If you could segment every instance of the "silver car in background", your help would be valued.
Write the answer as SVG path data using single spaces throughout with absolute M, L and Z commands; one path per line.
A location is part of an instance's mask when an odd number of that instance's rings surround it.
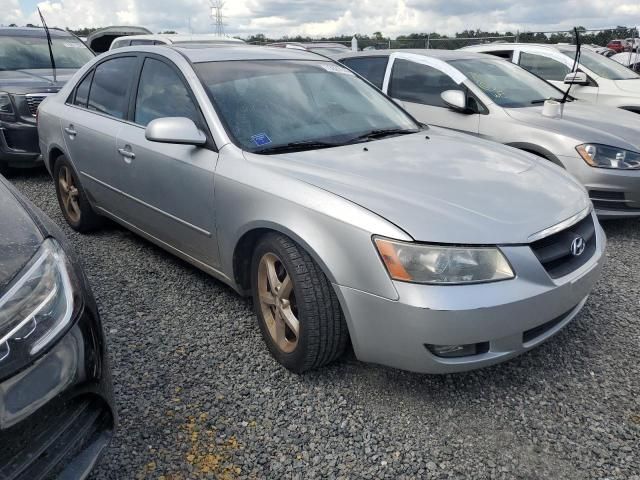
M 431 50 L 387 51 L 351 53 L 339 57 L 340 61 L 372 82 L 404 107 L 419 121 L 461 131 L 496 141 L 533 153 L 565 168 L 585 185 L 600 218 L 640 217 L 640 116 L 613 108 L 594 105 L 584 101 L 570 101 L 561 106 L 556 104 L 551 115 L 543 107 L 546 99 L 561 100 L 564 93 L 524 69 L 498 58 L 466 51 Z
M 625 109 L 640 114 L 640 75 L 623 66 L 607 57 L 586 49 L 581 50 L 579 69 L 585 75 L 578 79 L 569 75 L 573 66 L 576 50 L 573 45 L 527 44 L 498 44 L 484 45 L 465 46 L 462 50 L 489 54 L 506 59 L 522 67 L 558 87 L 566 89 L 568 82 L 573 84 L 572 95 L 577 98 L 601 105 Z
M 563 170 L 526 153 L 463 134 L 422 126 L 376 89 L 345 68 L 318 55 L 301 50 L 242 46 L 209 48 L 157 46 L 117 49 L 88 64 L 64 90 L 42 104 L 39 116 L 41 146 L 67 222 L 79 232 L 98 227 L 101 215 L 112 219 L 225 282 L 241 294 L 252 296 L 263 337 L 274 358 L 292 371 L 302 372 L 337 359 L 350 341 L 359 359 L 420 372 L 446 373 L 481 367 L 509 359 L 543 342 L 568 324 L 581 309 L 600 274 L 606 240 L 583 187 Z

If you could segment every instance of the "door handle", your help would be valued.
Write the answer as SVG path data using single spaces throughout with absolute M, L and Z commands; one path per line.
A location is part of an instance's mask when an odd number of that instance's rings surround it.
M 124 160 L 129 162 L 128 163 L 136 157 L 135 153 L 131 152 L 130 147 L 128 148 L 118 148 L 118 152 L 126 159 Z
M 75 137 L 77 134 L 76 130 L 75 130 L 73 125 L 69 125 L 69 126 L 64 128 L 64 131 L 71 137 Z

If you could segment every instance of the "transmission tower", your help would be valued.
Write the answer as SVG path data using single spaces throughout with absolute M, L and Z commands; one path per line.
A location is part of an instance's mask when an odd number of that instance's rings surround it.
M 217 35 L 224 36 L 224 18 L 222 14 L 222 10 L 225 4 L 222 0 L 210 0 L 211 13 L 211 17 L 213 21 L 215 28 L 215 32 Z

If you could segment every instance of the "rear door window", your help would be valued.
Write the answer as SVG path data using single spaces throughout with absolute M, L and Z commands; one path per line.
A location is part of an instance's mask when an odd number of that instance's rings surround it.
M 570 69 L 564 64 L 556 60 L 540 55 L 524 52 L 520 52 L 519 65 L 534 74 L 546 80 L 557 81 L 564 81 L 565 76 L 569 73 Z
M 119 119 L 125 119 L 127 116 L 131 81 L 136 65 L 137 57 L 119 57 L 108 60 L 100 64 L 96 67 L 89 95 L 88 108 L 97 112 L 109 115 Z
M 427 105 L 448 108 L 441 97 L 441 93 L 447 90 L 460 90 L 461 88 L 452 78 L 439 70 L 430 66 L 416 63 L 402 59 L 398 59 L 394 62 L 390 80 L 389 95 L 392 97 L 400 100 Z
M 94 73 L 92 70 L 88 75 L 85 76 L 76 89 L 75 98 L 72 104 L 86 108 L 90 89 Z
M 340 61 L 342 63 L 365 78 L 381 90 L 383 86 L 383 83 L 388 61 L 388 57 L 373 57 L 346 58 Z

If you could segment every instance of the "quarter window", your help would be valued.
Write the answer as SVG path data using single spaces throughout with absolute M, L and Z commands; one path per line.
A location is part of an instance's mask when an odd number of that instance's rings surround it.
M 86 108 L 89 95 L 89 92 L 94 73 L 92 70 L 88 75 L 85 76 L 76 89 L 75 98 L 73 104 L 79 106 Z
M 89 95 L 88 108 L 92 110 L 112 116 L 119 119 L 126 119 L 128 108 L 130 86 L 132 73 L 135 69 L 136 57 L 120 57 L 115 59 L 107 60 L 96 67 Z
M 187 88 L 182 80 L 174 69 L 165 63 L 148 57 L 144 63 L 137 94 L 134 123 L 145 126 L 154 119 L 166 117 L 185 117 L 190 119 L 199 126 L 200 122 L 200 116 Z
M 556 60 L 543 56 L 524 52 L 520 53 L 519 65 L 534 74 L 546 80 L 557 81 L 563 81 L 570 70 L 566 65 Z
M 361 57 L 359 58 L 347 58 L 342 60 L 341 63 L 342 63 L 368 80 L 380 89 L 382 89 L 385 74 L 388 61 L 388 57 Z
M 394 63 L 393 70 L 391 75 L 390 96 L 397 99 L 415 103 L 446 108 L 446 105 L 440 96 L 443 91 L 450 90 L 460 90 L 461 88 L 452 78 L 435 68 L 401 59 L 397 59 Z

